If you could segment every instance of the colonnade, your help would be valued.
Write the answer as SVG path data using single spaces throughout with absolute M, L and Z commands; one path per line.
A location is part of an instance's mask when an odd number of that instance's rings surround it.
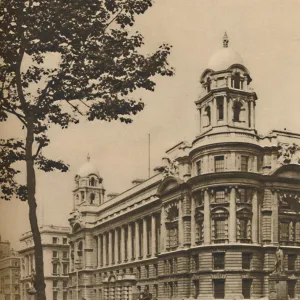
M 156 255 L 159 250 L 160 240 L 160 219 L 158 214 L 153 214 L 150 216 L 146 216 L 141 219 L 120 226 L 102 233 L 97 237 L 98 251 L 98 266 L 110 266 L 116 264 L 128 262 L 140 259 L 144 259 L 157 256 Z

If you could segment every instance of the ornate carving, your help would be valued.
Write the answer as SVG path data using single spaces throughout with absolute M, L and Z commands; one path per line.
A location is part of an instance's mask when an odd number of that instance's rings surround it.
M 300 205 L 300 192 L 286 191 L 279 191 L 278 194 L 279 204 L 285 205 L 289 205 L 293 206 L 296 205 Z
M 274 273 L 281 274 L 285 273 L 284 272 L 284 255 L 282 249 L 278 246 L 277 250 L 276 251 L 276 258 L 275 269 Z
M 164 157 L 163 160 L 165 164 L 165 166 L 164 173 L 163 173 L 165 177 L 169 176 L 173 176 L 178 177 L 179 175 L 179 162 L 175 159 L 171 160 L 170 158 L 166 157 Z
M 278 163 L 282 165 L 290 164 L 292 163 L 296 164 L 300 164 L 300 147 L 294 143 L 288 144 L 290 143 L 279 143 L 278 146 L 279 146 L 278 153 Z

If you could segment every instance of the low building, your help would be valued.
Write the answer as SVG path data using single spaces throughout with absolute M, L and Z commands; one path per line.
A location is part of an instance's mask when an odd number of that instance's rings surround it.
M 67 300 L 69 255 L 69 247 L 68 238 L 69 228 L 65 227 L 49 225 L 40 227 L 40 231 L 43 249 L 44 271 L 46 290 L 46 294 L 47 300 Z M 32 277 L 32 273 L 35 269 L 34 243 L 33 240 L 32 231 L 22 234 L 20 239 L 21 247 L 19 253 L 22 258 L 21 271 L 21 300 L 29 300 L 31 296 L 27 294 L 27 291 L 30 286 L 30 281 Z
M 162 167 L 156 168 L 157 174 L 122 193 L 106 198 L 101 176 L 97 168 L 90 160 L 84 164 L 75 177 L 74 206 L 69 219 L 72 232 L 70 236 L 70 299 L 111 300 L 130 300 L 145 289 L 158 299 L 254 299 L 268 296 L 274 287 L 268 284 L 275 267 L 277 246 L 281 246 L 284 256 L 284 269 L 289 298 L 294 299 L 300 296 L 300 210 L 296 208 L 300 202 L 300 134 L 276 129 L 265 136 L 257 133 L 255 122 L 257 96 L 251 85 L 252 78 L 240 55 L 228 46 L 229 40 L 225 34 L 222 48 L 213 55 L 201 76 L 200 81 L 202 92 L 195 104 L 199 113 L 199 134 L 192 142 L 180 142 L 168 151 Z
M 20 300 L 20 258 L 16 252 L 11 251 L 7 257 L 0 259 L 0 300 Z

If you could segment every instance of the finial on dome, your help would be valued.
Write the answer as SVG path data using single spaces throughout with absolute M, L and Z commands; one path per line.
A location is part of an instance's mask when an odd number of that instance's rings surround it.
M 223 46 L 224 48 L 228 48 L 229 41 L 226 30 L 225 33 L 223 37 Z
M 90 154 L 88 152 L 87 156 L 87 160 L 89 163 L 90 159 Z

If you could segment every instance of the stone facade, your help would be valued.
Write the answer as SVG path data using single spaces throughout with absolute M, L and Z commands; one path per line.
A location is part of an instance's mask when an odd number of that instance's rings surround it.
M 275 130 L 264 136 L 258 134 L 255 127 L 255 113 L 257 97 L 251 86 L 251 77 L 240 56 L 230 48 L 228 39 L 225 34 L 222 49 L 213 56 L 208 67 L 201 75 L 202 94 L 196 102 L 199 113 L 199 135 L 190 143 L 182 142 L 167 151 L 161 167 L 156 168 L 156 175 L 124 192 L 111 198 L 105 198 L 105 191 L 97 168 L 89 161 L 81 168 L 75 178 L 74 207 L 69 219 L 71 227 L 70 244 L 70 282 L 69 299 L 126 300 L 133 299 L 146 288 L 156 299 L 232 299 L 236 298 L 255 299 L 269 296 L 269 276 L 274 271 L 276 247 L 280 244 L 285 256 L 285 269 L 290 300 L 300 296 L 300 165 L 300 134 Z
M 68 283 L 69 261 L 69 239 L 68 241 L 69 228 L 65 227 L 49 225 L 45 225 L 40 228 L 43 249 L 44 271 L 46 290 L 46 297 L 50 300 L 68 300 Z M 30 284 L 35 268 L 34 243 L 33 242 L 32 231 L 22 234 L 21 239 L 20 237 L 21 247 L 19 253 L 21 257 L 21 300 L 34 300 L 34 296 L 27 295 L 27 290 L 32 286 Z

